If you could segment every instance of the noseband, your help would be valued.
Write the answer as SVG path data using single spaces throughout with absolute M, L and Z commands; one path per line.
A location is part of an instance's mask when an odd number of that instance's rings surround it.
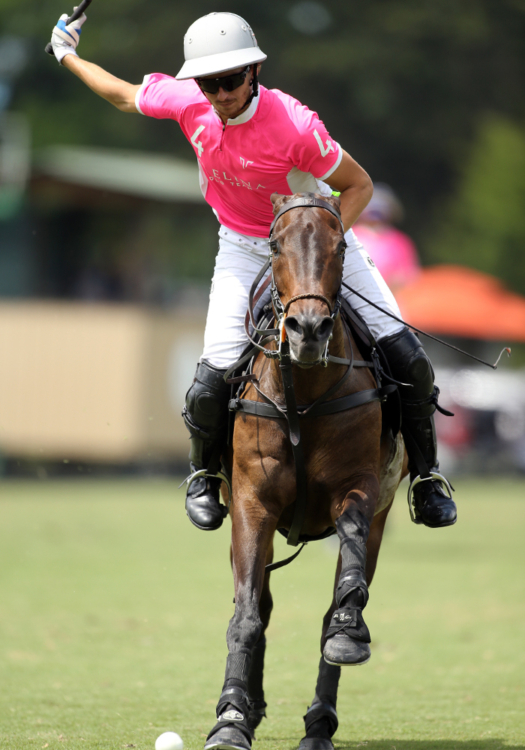
M 331 314 L 332 312 L 331 305 L 329 301 L 324 295 L 318 294 L 310 294 L 306 293 L 304 294 L 300 294 L 293 297 L 286 303 L 283 310 L 283 314 L 286 316 L 288 312 L 290 305 L 294 302 L 303 299 L 318 299 L 326 304 Z
M 249 295 L 249 318 L 255 333 L 262 334 L 265 338 L 273 336 L 279 340 L 279 350 L 269 350 L 265 347 L 260 345 L 249 336 L 252 343 L 265 353 L 267 357 L 281 360 L 285 353 L 282 348 L 286 340 L 284 323 L 291 305 L 295 302 L 302 299 L 318 299 L 327 305 L 331 319 L 335 320 L 340 311 L 341 303 L 341 287 L 338 292 L 333 310 L 329 300 L 323 295 L 316 293 L 304 293 L 294 296 L 283 305 L 278 292 L 274 276 L 272 248 L 276 245 L 272 237 L 276 225 L 281 216 L 294 208 L 322 208 L 328 211 L 337 218 L 341 228 L 342 236 L 344 242 L 344 226 L 339 212 L 328 202 L 318 198 L 312 197 L 310 198 L 295 198 L 283 205 L 275 217 L 270 228 L 268 243 L 270 250 L 269 258 L 255 280 Z M 278 328 L 262 330 L 257 328 L 253 312 L 253 306 L 255 290 L 269 267 L 271 271 L 271 300 Z M 329 342 L 327 342 L 324 353 L 319 361 L 322 365 L 327 366 L 329 358 L 328 351 Z

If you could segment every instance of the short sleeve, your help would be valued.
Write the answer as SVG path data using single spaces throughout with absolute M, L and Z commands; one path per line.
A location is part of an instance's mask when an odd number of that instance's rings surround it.
M 296 128 L 296 140 L 292 148 L 292 158 L 296 167 L 304 172 L 310 173 L 319 180 L 327 180 L 341 163 L 343 152 L 339 144 L 331 138 L 324 124 L 317 114 L 295 100 L 291 98 L 289 115 Z
M 194 100 L 199 91 L 194 81 L 190 80 L 179 81 L 172 77 L 158 73 L 154 73 L 145 76 L 144 80 L 136 95 L 135 103 L 139 112 L 145 115 L 159 119 L 172 119 L 179 122 L 185 107 Z

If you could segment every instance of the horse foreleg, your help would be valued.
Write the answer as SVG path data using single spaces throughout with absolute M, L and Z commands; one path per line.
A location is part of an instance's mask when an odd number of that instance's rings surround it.
M 248 679 L 248 691 L 250 699 L 250 709 L 248 723 L 253 736 L 255 730 L 266 715 L 266 705 L 263 684 L 264 662 L 266 646 L 265 632 L 268 627 L 273 606 L 273 601 L 270 589 L 270 574 L 266 572 L 259 604 L 259 612 L 262 624 L 262 633 L 252 652 L 252 656 Z M 273 544 L 271 544 L 266 559 L 266 564 L 273 562 Z
M 326 640 L 323 655 L 328 664 L 337 665 L 358 665 L 366 663 L 370 657 L 370 634 L 364 621 L 362 611 L 368 602 L 368 587 L 366 577 L 367 542 L 375 506 L 379 491 L 379 483 L 376 477 L 372 475 L 361 482 L 361 489 L 353 489 L 345 498 L 342 511 L 340 503 L 334 503 L 335 524 L 340 541 L 341 569 L 335 593 L 336 609 L 331 618 L 330 624 L 325 635 Z
M 339 666 L 329 665 L 321 656 L 314 698 L 304 717 L 306 736 L 300 741 L 299 750 L 335 750 L 331 738 L 335 733 L 338 727 L 338 719 L 336 710 L 338 686 L 341 670 Z
M 303 718 L 305 724 L 306 736 L 302 739 L 298 750 L 335 750 L 330 738 L 335 734 L 338 727 L 338 719 L 336 710 L 338 686 L 341 670 L 339 666 L 328 664 L 322 656 L 319 665 L 317 682 L 313 701 Z M 335 580 L 333 598 L 329 609 L 323 619 L 323 624 L 321 642 L 321 654 L 323 651 L 326 640 L 325 635 L 328 629 L 333 614 L 336 609 L 335 592 L 341 569 L 341 557 L 339 554 Z
M 264 567 L 275 529 L 276 520 L 258 510 L 257 518 L 250 518 L 250 512 L 237 501 L 232 508 L 232 559 L 235 589 L 235 611 L 228 628 L 227 635 L 228 654 L 223 689 L 217 705 L 217 722 L 208 736 L 204 749 L 239 750 L 250 750 L 253 734 L 250 724 L 250 711 L 249 680 L 252 670 L 253 652 L 264 631 L 264 627 L 259 608 L 265 579 Z M 261 649 L 256 656 L 261 664 Z M 262 672 L 261 668 L 261 690 L 262 686 Z

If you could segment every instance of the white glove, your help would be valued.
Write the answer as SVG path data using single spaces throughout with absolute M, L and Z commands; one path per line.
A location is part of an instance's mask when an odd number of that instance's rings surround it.
M 62 14 L 52 33 L 51 42 L 54 54 L 58 62 L 62 65 L 62 59 L 68 54 L 72 54 L 76 55 L 76 48 L 79 42 L 81 32 L 81 28 L 87 17 L 84 14 L 70 24 L 66 26 L 68 14 Z

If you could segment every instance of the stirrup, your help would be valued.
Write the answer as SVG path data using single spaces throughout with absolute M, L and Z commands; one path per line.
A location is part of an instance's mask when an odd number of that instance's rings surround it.
M 429 481 L 434 481 L 436 480 L 442 483 L 447 490 L 449 499 L 453 500 L 451 483 L 441 474 L 439 472 L 431 471 L 428 477 L 421 477 L 421 475 L 416 476 L 411 482 L 408 489 L 407 498 L 410 516 L 412 521 L 417 524 L 418 522 L 416 518 L 412 502 L 412 498 L 413 490 L 418 484 Z
M 185 483 L 188 489 L 195 480 L 201 477 L 206 477 L 219 479 L 225 483 L 228 491 L 228 503 L 226 507 L 229 510 L 232 498 L 232 490 L 231 483 L 227 475 L 221 471 L 214 474 L 208 472 L 205 468 L 194 472 L 184 479 L 182 483 L 179 486 L 179 490 Z

